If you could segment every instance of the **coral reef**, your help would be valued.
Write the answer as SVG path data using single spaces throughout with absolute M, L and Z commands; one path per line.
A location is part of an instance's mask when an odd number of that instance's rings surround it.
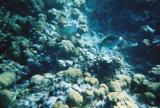
M 158 13 L 160 13 L 160 1 L 156 0 L 0 0 L 0 108 L 123 108 L 159 108 L 160 98 L 160 25 L 159 27 L 160 22 Z
M 16 81 L 16 77 L 15 73 L 11 72 L 5 72 L 1 74 L 0 75 L 0 89 L 1 89 L 5 87 L 7 87 L 14 83 Z
M 68 69 L 63 71 L 56 72 L 58 73 L 56 74 L 46 73 L 43 75 L 36 75 L 31 78 L 29 83 L 27 87 L 26 85 L 25 88 L 19 88 L 19 90 L 15 90 L 18 92 L 17 96 L 18 98 L 16 103 L 16 107 L 22 107 L 22 106 L 26 108 L 29 107 L 34 107 L 34 106 L 38 107 L 39 105 L 45 107 L 51 107 L 51 106 L 55 107 L 55 108 L 59 106 L 64 107 L 90 107 L 95 106 L 99 107 L 101 106 L 105 106 L 105 103 L 101 103 L 102 99 L 104 102 L 106 98 L 106 94 L 109 92 L 107 85 L 105 84 L 101 84 L 97 83 L 96 85 L 91 85 L 87 83 L 86 84 L 85 77 L 86 73 L 83 74 L 79 69 L 71 68 Z M 29 91 L 27 92 L 23 92 L 28 89 Z M 44 101 L 41 103 L 38 102 L 42 100 Z M 28 104 L 31 102 L 33 104 Z M 94 76 L 90 76 L 91 78 Z M 89 99 L 90 101 L 87 100 Z
M 138 108 L 138 107 L 128 95 L 124 93 L 114 92 L 110 93 L 107 95 L 107 97 L 109 101 L 109 106 L 111 107 L 120 108 L 124 107 L 125 108 Z

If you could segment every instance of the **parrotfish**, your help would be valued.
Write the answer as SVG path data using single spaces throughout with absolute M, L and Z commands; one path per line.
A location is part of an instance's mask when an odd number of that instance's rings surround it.
M 104 36 L 101 40 L 100 38 L 99 46 L 100 48 L 104 47 L 109 48 L 111 49 L 115 47 L 123 41 L 123 37 L 119 36 L 109 35 L 108 36 Z

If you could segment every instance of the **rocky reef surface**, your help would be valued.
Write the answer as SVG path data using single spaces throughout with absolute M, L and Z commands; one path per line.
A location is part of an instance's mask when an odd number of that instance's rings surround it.
M 159 108 L 160 106 L 160 19 L 159 13 L 160 11 L 160 1 L 156 0 L 0 0 L 0 108 Z

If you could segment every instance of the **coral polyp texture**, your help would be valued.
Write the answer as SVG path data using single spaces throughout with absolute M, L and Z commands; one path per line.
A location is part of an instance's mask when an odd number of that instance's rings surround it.
M 160 15 L 160 0 L 0 0 L 0 108 L 160 108 Z

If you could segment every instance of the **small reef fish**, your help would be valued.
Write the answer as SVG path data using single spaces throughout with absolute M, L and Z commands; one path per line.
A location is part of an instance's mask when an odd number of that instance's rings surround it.
M 99 46 L 100 48 L 104 47 L 109 48 L 111 49 L 115 47 L 123 41 L 123 37 L 119 36 L 110 35 L 106 35 L 108 36 L 104 36 L 101 40 L 100 38 Z
M 158 45 L 159 47 L 160 43 L 160 36 L 159 36 L 155 38 L 154 38 L 152 42 L 154 44 Z

